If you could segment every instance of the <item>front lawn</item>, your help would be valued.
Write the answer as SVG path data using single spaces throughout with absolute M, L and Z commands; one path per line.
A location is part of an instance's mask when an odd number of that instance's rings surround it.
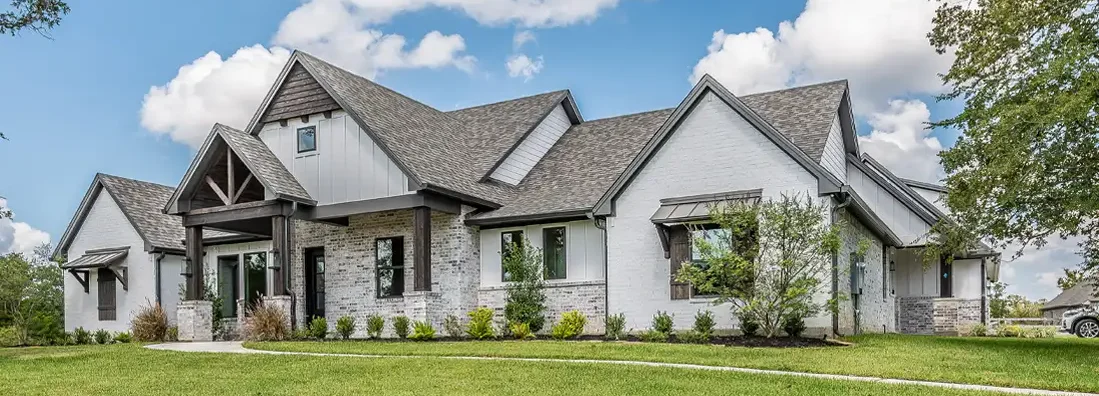
M 867 335 L 847 338 L 856 346 L 837 347 L 778 349 L 669 344 L 537 341 L 533 342 L 435 342 L 423 343 L 401 342 L 307 342 L 247 343 L 245 347 L 268 350 L 390 355 L 539 357 L 548 358 L 652 361 L 880 377 L 1057 390 L 1099 392 L 1099 341 L 1074 338 L 1035 339 L 942 337 L 893 335 Z
M 221 395 L 226 394 L 384 394 L 388 395 L 459 394 L 493 395 L 497 394 L 546 395 L 608 394 L 653 395 L 687 394 L 694 395 L 888 395 L 988 395 L 983 393 L 924 387 L 668 368 L 573 363 L 338 357 L 193 353 L 148 350 L 136 345 L 126 345 L 0 349 L 0 395 L 153 394 Z M 356 345 L 348 343 L 330 343 L 325 345 Z

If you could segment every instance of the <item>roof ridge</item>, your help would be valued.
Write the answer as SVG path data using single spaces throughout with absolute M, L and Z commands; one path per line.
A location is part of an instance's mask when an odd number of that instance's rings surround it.
M 100 176 L 109 178 L 120 179 L 141 183 L 153 185 L 166 188 L 173 190 L 176 188 L 171 186 L 170 186 L 159 183 L 127 177 L 109 174 L 101 172 L 97 172 L 97 176 Z
M 846 79 L 839 79 L 805 85 L 796 86 L 759 92 L 743 95 L 736 95 L 740 98 L 769 94 L 791 91 L 821 86 L 841 83 L 848 84 L 850 80 Z
M 630 113 L 618 115 L 595 119 L 589 120 L 584 120 L 584 122 L 577 125 L 582 125 L 595 122 L 599 122 L 604 121 L 627 117 L 636 116 L 653 113 L 665 111 L 674 111 L 677 108 L 675 107 L 666 108 L 643 111 L 634 113 Z
M 447 114 L 447 112 L 442 111 L 399 92 L 384 85 L 339 66 L 301 50 L 295 49 L 296 52 L 299 52 L 303 55 L 314 60 L 324 63 L 338 70 L 368 82 L 380 88 L 412 102 L 442 114 Z
M 528 95 L 510 99 L 503 100 L 467 107 L 445 111 L 443 112 L 448 114 L 461 111 L 474 109 L 486 107 L 515 101 L 553 94 L 560 94 L 570 91 L 567 89 L 563 89 L 559 90 L 549 91 L 536 94 Z

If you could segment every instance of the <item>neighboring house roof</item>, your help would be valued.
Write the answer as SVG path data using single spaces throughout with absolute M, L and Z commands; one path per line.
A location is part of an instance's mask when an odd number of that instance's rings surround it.
M 185 232 L 181 217 L 162 213 L 163 204 L 174 194 L 174 189 L 168 186 L 99 173 L 95 177 L 85 196 L 61 238 L 53 254 L 63 253 L 68 249 L 83 223 L 94 202 L 102 191 L 106 191 L 114 200 L 132 226 L 145 242 L 145 250 L 150 251 L 166 250 L 175 251 L 182 251 Z M 234 235 L 211 230 L 204 235 L 211 238 Z
M 1064 291 L 1056 297 L 1045 304 L 1040 309 L 1044 311 L 1053 309 L 1074 307 L 1088 304 L 1099 300 L 1095 295 L 1097 289 L 1094 285 L 1086 281 L 1083 281 L 1078 283 L 1070 289 Z
M 482 180 L 490 174 L 530 132 L 534 130 L 559 104 L 565 103 L 567 111 L 575 124 L 582 121 L 567 90 L 562 90 L 451 111 L 447 114 L 461 121 L 465 124 L 474 154 L 474 167 L 483 174 Z

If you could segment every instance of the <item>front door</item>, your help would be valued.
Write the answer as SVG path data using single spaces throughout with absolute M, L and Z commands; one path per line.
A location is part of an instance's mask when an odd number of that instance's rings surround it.
M 316 317 L 325 317 L 325 281 L 324 277 L 325 265 L 324 251 L 322 247 L 321 248 L 307 249 L 305 255 L 305 268 L 306 274 L 305 281 L 306 303 L 306 318 L 309 320 Z

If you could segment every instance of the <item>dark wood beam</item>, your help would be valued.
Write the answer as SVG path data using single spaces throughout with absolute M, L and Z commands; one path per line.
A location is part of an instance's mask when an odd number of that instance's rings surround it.
M 226 204 L 232 204 L 237 201 L 233 198 L 237 195 L 235 192 L 235 178 L 233 162 L 233 152 L 230 148 L 226 153 L 227 163 L 227 193 L 226 195 L 228 199 Z
M 249 173 L 244 180 L 236 193 L 232 198 L 232 204 L 236 204 L 240 197 L 246 189 L 246 188 L 253 177 L 253 173 Z
M 431 208 L 424 206 L 413 208 L 413 255 L 414 291 L 431 291 Z
M 268 200 L 208 208 L 197 209 L 183 215 L 183 226 L 197 226 L 268 217 L 280 215 L 285 216 L 289 214 L 290 208 L 288 204 L 274 200 Z
M 273 288 L 268 295 L 277 296 L 286 294 L 283 276 L 289 272 L 290 252 L 290 242 L 288 239 L 288 218 L 284 216 L 271 216 L 272 232 L 272 249 L 274 253 L 273 262 L 272 280 Z
M 89 293 L 89 279 L 88 281 L 90 271 L 86 270 L 72 270 L 68 271 L 73 275 L 83 288 L 85 293 Z
M 210 187 L 213 191 L 222 201 L 226 205 L 230 205 L 230 201 L 227 196 L 210 176 L 205 176 L 205 180 Z
M 445 197 L 429 193 L 418 193 L 416 194 L 407 194 L 388 197 L 324 205 L 300 209 L 294 217 L 306 220 L 321 220 L 342 218 L 357 214 L 372 213 L 395 210 L 408 209 L 419 207 L 426 207 L 436 211 L 453 214 L 460 214 L 461 202 Z
M 118 281 L 122 284 L 124 291 L 128 291 L 128 268 L 123 268 L 107 267 L 115 276 Z
M 204 280 L 203 255 L 202 226 L 190 226 L 186 228 L 185 238 L 187 260 L 187 277 L 185 297 L 186 300 L 201 300 L 204 296 Z

